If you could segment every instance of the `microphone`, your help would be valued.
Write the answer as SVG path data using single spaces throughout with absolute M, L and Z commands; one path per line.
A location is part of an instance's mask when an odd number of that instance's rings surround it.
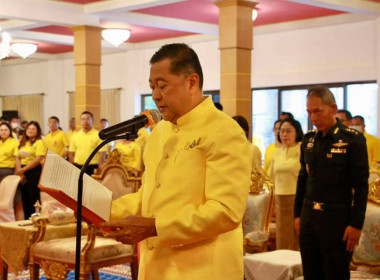
M 161 120 L 161 115 L 158 110 L 154 109 L 149 110 L 142 111 L 140 115 L 131 119 L 109 127 L 104 129 L 100 131 L 98 135 L 101 140 L 105 140 L 118 135 L 129 132 L 134 131 L 138 132 L 136 131 L 143 127 L 149 127 L 153 125 Z

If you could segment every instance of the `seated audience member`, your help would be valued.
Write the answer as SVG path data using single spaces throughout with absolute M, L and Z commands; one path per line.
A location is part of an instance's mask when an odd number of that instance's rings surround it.
M 292 113 L 288 112 L 281 112 L 280 120 L 283 120 L 289 118 L 293 118 L 294 120 L 294 117 Z
M 249 146 L 251 147 L 252 157 L 252 167 L 261 169 L 262 165 L 261 161 L 262 155 L 260 149 L 256 145 L 252 144 Z M 246 136 L 248 141 L 249 141 L 249 126 L 248 121 L 244 117 L 240 115 L 235 115 L 237 116 L 233 116 L 233 118 L 240 126 L 243 130 Z
M 380 163 L 380 139 L 377 137 L 373 135 L 369 134 L 365 131 L 365 121 L 363 117 L 359 115 L 353 117 L 351 122 L 352 126 L 351 127 L 356 129 L 363 133 L 366 140 L 367 147 L 368 159 L 370 165 L 374 163 Z
M 41 138 L 42 132 L 39 123 L 35 121 L 30 121 L 21 139 L 19 149 L 19 155 L 16 166 L 16 175 L 21 176 L 21 184 L 20 184 L 22 196 L 23 207 L 25 215 L 25 219 L 28 219 L 35 211 L 34 204 L 39 200 L 40 202 L 40 192 L 38 185 L 39 180 L 42 169 L 41 163 L 42 165 L 46 152 L 46 147 L 44 142 Z
M 338 118 L 344 126 L 348 127 L 351 126 L 352 119 L 352 115 L 351 114 L 348 110 L 341 109 L 337 111 L 336 118 Z
M 275 143 L 268 145 L 265 151 L 264 158 L 264 170 L 268 175 L 270 167 L 272 161 L 273 155 L 276 149 L 277 148 L 281 146 L 281 144 L 278 140 L 278 134 L 281 121 L 282 120 L 276 120 L 274 123 L 273 127 L 273 131 L 274 135 Z
M 140 145 L 133 141 L 132 141 L 125 139 L 121 139 L 115 146 L 115 147 L 119 152 L 121 156 L 121 163 L 126 167 L 128 171 L 140 171 L 141 169 L 141 165 L 142 157 Z
M 68 153 L 68 150 L 69 142 L 64 132 L 59 129 L 59 121 L 58 117 L 54 116 L 51 116 L 48 120 L 48 124 L 50 131 L 45 137 L 44 140 L 47 147 L 49 149 L 53 151 L 57 154 L 64 158 L 66 158 Z
M 274 184 L 276 223 L 276 249 L 299 250 L 298 237 L 294 225 L 294 205 L 298 175 L 301 167 L 300 160 L 301 151 L 300 149 L 303 133 L 300 123 L 292 118 L 288 118 L 282 121 L 281 121 L 277 139 L 281 143 L 281 147 L 277 148 L 274 153 L 269 174 L 274 180 Z
M 18 149 L 19 145 L 19 141 L 12 136 L 12 130 L 10 124 L 6 122 L 2 122 L 0 125 L 0 139 L 1 137 L 0 146 L 0 181 L 7 176 L 15 174 L 16 161 L 19 154 Z M 21 191 L 18 186 L 15 196 L 14 201 L 15 214 L 16 220 L 24 220 L 24 215 L 21 196 Z

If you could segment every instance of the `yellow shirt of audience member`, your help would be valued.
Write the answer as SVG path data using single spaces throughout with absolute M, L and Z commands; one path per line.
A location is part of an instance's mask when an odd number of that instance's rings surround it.
M 146 143 L 150 135 L 148 131 L 144 128 L 142 128 L 138 130 L 138 136 L 134 141 L 139 145 L 141 149 L 141 153 L 143 153 Z
M 66 136 L 69 142 L 70 143 L 72 136 L 78 131 L 69 130 L 71 131 L 67 131 L 66 134 Z
M 19 142 L 19 141 L 14 138 L 10 137 L 8 138 L 7 138 L 5 142 L 0 141 L 0 168 L 14 168 L 15 166 L 15 159 L 19 154 L 18 150 Z
M 262 156 L 261 152 L 258 146 L 254 144 L 251 144 L 251 151 L 253 156 L 252 163 L 253 168 L 256 168 L 261 169 L 262 165 L 262 159 L 261 161 Z
M 59 129 L 57 131 L 48 133 L 45 137 L 44 140 L 46 144 L 47 148 L 53 151 L 57 154 L 61 156 L 64 156 L 67 150 L 68 145 L 69 147 L 69 142 L 64 132 Z
M 132 141 L 128 141 L 130 142 L 120 142 L 115 145 L 115 150 L 116 148 L 119 152 L 121 156 L 121 163 L 129 170 L 141 170 L 141 150 L 140 145 Z
M 276 147 L 275 143 L 268 145 L 265 151 L 264 160 L 264 166 L 263 168 L 267 175 L 268 174 L 269 174 L 274 153 L 275 153 Z
M 26 165 L 30 163 L 38 156 L 45 156 L 47 149 L 45 144 L 43 140 L 41 139 L 37 139 L 32 145 L 30 141 L 26 142 L 24 146 L 19 149 L 19 155 L 21 158 L 21 165 Z
M 373 135 L 372 135 L 365 132 L 363 133 L 366 140 L 368 157 L 369 163 L 371 166 L 371 163 L 376 162 L 380 162 L 380 139 Z
M 75 133 L 72 137 L 69 148 L 69 152 L 74 152 L 75 154 L 74 159 L 74 163 L 81 165 L 85 163 L 89 156 L 92 152 L 102 141 L 98 136 L 99 130 L 93 129 L 86 133 L 82 130 Z M 99 152 L 106 152 L 106 148 L 104 145 L 93 158 L 89 164 L 94 165 L 99 163 Z
M 300 160 L 300 155 L 301 151 L 300 148 L 301 142 L 292 147 L 280 147 L 275 149 L 269 174 L 274 180 L 274 187 L 275 185 L 274 193 L 277 195 L 295 195 L 296 191 L 298 175 L 301 167 Z

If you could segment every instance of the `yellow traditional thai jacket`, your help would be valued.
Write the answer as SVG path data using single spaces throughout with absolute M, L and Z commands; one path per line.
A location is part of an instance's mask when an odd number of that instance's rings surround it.
M 141 255 L 139 273 L 139 280 L 243 280 L 243 237 L 241 222 L 245 209 L 250 183 L 252 160 L 249 144 L 242 130 L 233 119 L 215 108 L 209 97 L 190 112 L 178 119 L 177 126 L 164 120 L 157 124 L 148 140 L 144 156 L 145 170 L 143 184 L 137 193 L 126 195 L 113 202 L 111 220 L 120 220 L 130 214 L 136 214 L 148 217 L 155 217 L 157 236 L 144 240 L 141 244 Z

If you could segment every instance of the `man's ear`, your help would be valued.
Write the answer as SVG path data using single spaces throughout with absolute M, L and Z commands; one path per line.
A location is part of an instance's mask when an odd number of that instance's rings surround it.
M 336 104 L 332 104 L 331 107 L 332 111 L 334 115 L 334 117 L 337 113 L 338 109 Z
M 188 76 L 188 77 L 190 89 L 199 89 L 199 78 L 198 74 L 194 73 L 193 73 Z

